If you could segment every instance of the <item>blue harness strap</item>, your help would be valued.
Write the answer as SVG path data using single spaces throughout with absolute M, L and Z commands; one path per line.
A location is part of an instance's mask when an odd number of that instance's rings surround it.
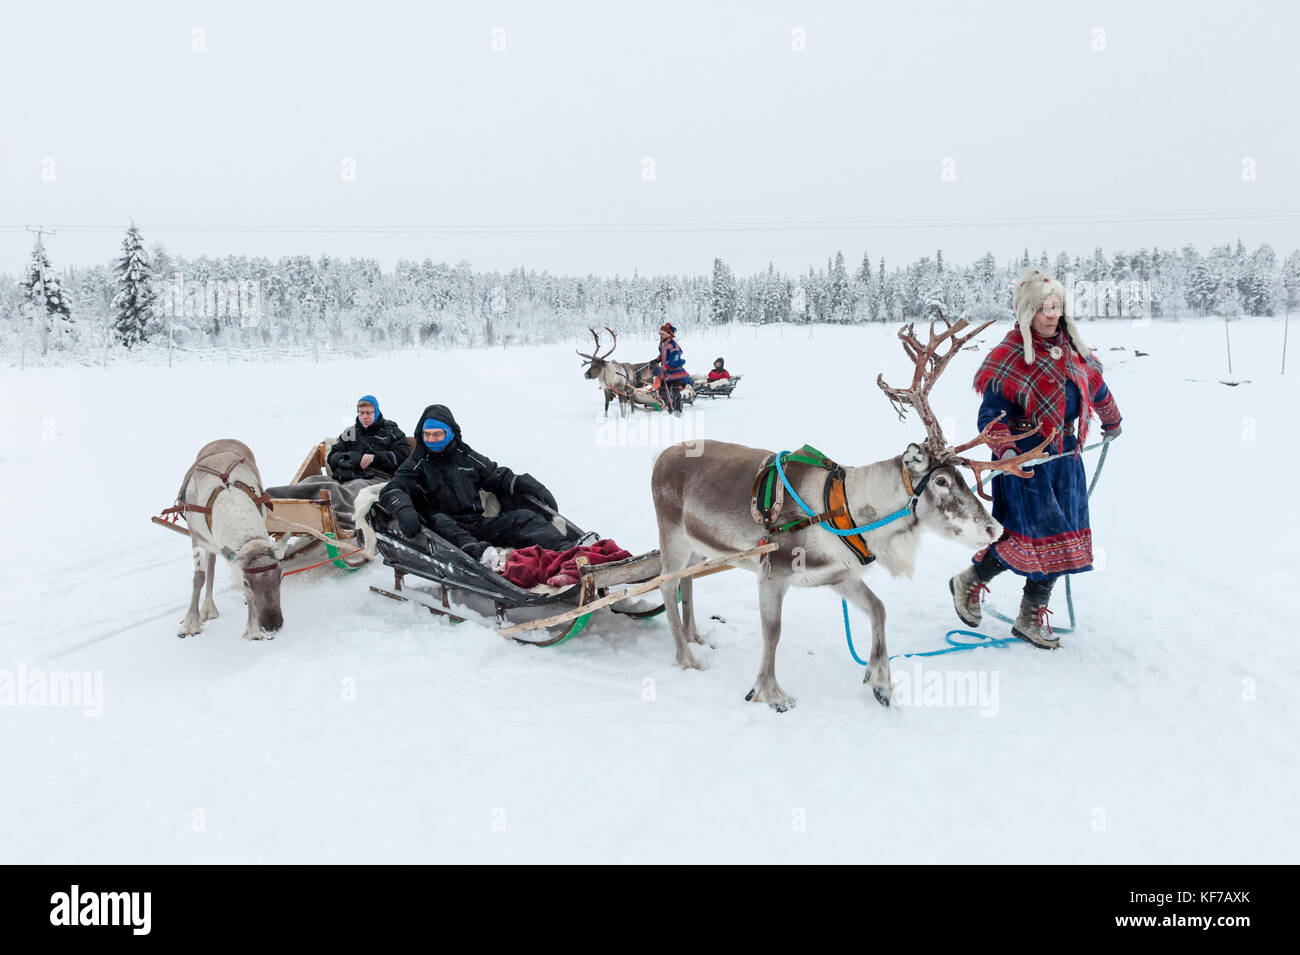
M 912 512 L 916 500 L 924 487 L 924 478 L 908 505 L 880 519 L 869 524 L 847 529 L 839 529 L 828 526 L 823 523 L 817 525 L 833 535 L 845 537 L 857 535 L 877 529 L 905 516 Z M 817 517 L 816 513 L 802 500 L 789 481 L 782 465 L 783 459 L 789 455 L 789 451 L 778 454 L 774 460 L 775 469 L 785 488 L 800 509 L 810 517 Z

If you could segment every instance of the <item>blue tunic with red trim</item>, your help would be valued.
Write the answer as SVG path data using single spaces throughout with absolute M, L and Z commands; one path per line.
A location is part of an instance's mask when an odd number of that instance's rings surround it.
M 690 376 L 686 369 L 682 350 L 673 337 L 661 343 L 659 359 L 661 371 L 661 380 L 666 383 L 684 382 L 689 381 Z
M 1120 415 L 1095 359 L 1080 359 L 1064 335 L 1036 340 L 1036 363 L 1031 369 L 1023 365 L 1023 354 L 1010 375 L 995 373 L 993 365 L 1010 357 L 997 354 L 1007 344 L 1020 351 L 1012 335 L 990 355 L 975 382 L 984 385 L 978 423 L 981 429 L 1005 412 L 1004 424 L 995 426 L 993 432 L 1009 438 L 1008 425 L 1014 433 L 1029 429 L 1040 419 L 1045 423 L 1041 433 L 1014 442 L 1018 451 L 1030 451 L 1054 425 L 1068 433 L 1045 448 L 1049 455 L 1064 452 L 1066 456 L 1034 466 L 1031 479 L 1008 475 L 992 478 L 993 516 L 1005 529 L 1000 540 L 973 555 L 977 563 L 989 549 L 1006 568 L 1030 579 L 1044 579 L 1091 570 L 1093 561 L 1086 478 L 1081 455 L 1068 453 L 1077 449 L 1076 431 L 1084 431 L 1087 411 L 1098 413 L 1106 430 L 1119 424 Z M 1059 343 L 1066 353 L 1058 360 L 1051 359 L 1046 346 Z M 995 459 L 1014 445 L 1009 441 L 993 444 Z M 1077 382 L 1083 383 L 1092 393 L 1084 397 Z M 1038 414 L 1027 413 L 1026 406 L 1033 406 Z

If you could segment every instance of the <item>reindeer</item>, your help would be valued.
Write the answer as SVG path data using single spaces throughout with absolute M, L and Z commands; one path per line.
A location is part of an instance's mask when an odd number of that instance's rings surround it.
M 271 501 L 264 492 L 251 449 L 235 439 L 222 439 L 203 446 L 184 478 L 175 506 L 164 511 L 185 515 L 193 547 L 194 571 L 191 605 L 178 630 L 179 638 L 200 633 L 204 622 L 219 616 L 213 600 L 216 557 L 219 553 L 238 567 L 249 612 L 244 639 L 262 639 L 275 634 L 283 625 L 280 598 L 283 559 L 290 535 L 277 544 L 267 533 L 264 514 Z M 199 598 L 206 578 L 206 598 L 200 613 Z M 192 519 L 189 514 L 201 514 L 204 519 Z
M 865 680 L 882 706 L 891 703 L 891 676 L 885 637 L 884 604 L 861 579 L 867 564 L 876 559 L 895 576 L 912 576 L 921 531 L 928 530 L 978 549 L 1000 538 L 1002 531 L 956 469 L 961 464 L 973 469 L 979 490 L 979 471 L 1001 471 L 1021 477 L 1033 476 L 1019 465 L 1043 456 L 1051 435 L 1031 451 L 995 462 L 973 461 L 959 454 L 990 440 L 991 422 L 975 439 L 954 449 L 948 445 L 927 399 L 932 386 L 954 354 L 991 321 L 962 336 L 966 320 L 953 325 L 939 313 L 947 330 L 937 334 L 932 320 L 928 345 L 921 344 L 908 324 L 898 334 L 916 368 L 910 388 L 889 388 L 881 374 L 876 381 L 903 420 L 908 405 L 916 409 L 927 431 L 926 441 L 909 444 L 901 454 L 867 466 L 842 468 L 843 514 L 833 510 L 829 469 L 793 463 L 785 464 L 788 481 L 804 502 L 827 503 L 827 512 L 816 519 L 846 529 L 879 521 L 881 525 L 856 537 L 870 553 L 863 555 L 836 536 L 812 525 L 786 535 L 765 529 L 806 517 L 788 502 L 764 523 L 748 493 L 772 452 L 729 443 L 703 441 L 669 447 L 655 463 L 652 479 L 663 573 L 674 572 L 711 557 L 752 549 L 759 538 L 777 537 L 781 547 L 763 556 L 735 564 L 757 573 L 764 648 L 759 672 L 746 700 L 767 703 L 780 713 L 794 706 L 796 700 L 781 689 L 775 675 L 775 654 L 781 631 L 782 603 L 789 587 L 828 587 L 871 618 L 872 646 Z M 687 644 L 702 643 L 694 618 L 692 578 L 687 577 L 660 586 L 676 648 L 676 661 L 683 669 L 700 667 Z M 1017 439 L 1037 432 L 1036 428 L 1013 436 Z M 680 616 L 675 592 L 680 587 Z
M 594 354 L 576 352 L 586 360 L 582 364 L 587 367 L 583 376 L 590 380 L 597 380 L 603 385 L 605 402 L 604 415 L 608 417 L 608 409 L 614 396 L 618 396 L 620 416 L 634 412 L 637 401 L 635 389 L 641 386 L 651 384 L 653 377 L 646 366 L 637 366 L 629 362 L 615 362 L 607 360 L 617 346 L 617 335 L 611 328 L 605 328 L 613 338 L 613 346 L 603 355 L 599 354 L 601 344 L 599 334 L 595 329 L 588 327 L 595 340 Z

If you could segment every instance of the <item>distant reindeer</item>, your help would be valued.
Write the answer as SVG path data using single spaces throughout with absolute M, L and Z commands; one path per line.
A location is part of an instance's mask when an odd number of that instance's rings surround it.
M 605 406 L 604 413 L 608 417 L 608 409 L 613 398 L 618 396 L 620 415 L 632 413 L 637 402 L 636 388 L 653 383 L 653 375 L 646 366 L 637 366 L 629 362 L 616 362 L 608 360 L 617 345 L 617 335 L 611 328 L 605 328 L 614 340 L 608 352 L 600 354 L 601 343 L 599 333 L 593 328 L 589 328 L 595 340 L 595 348 L 592 354 L 577 352 L 584 360 L 584 378 L 599 381 L 604 389 Z
M 191 538 L 195 563 L 191 604 L 177 632 L 180 637 L 201 633 L 205 621 L 219 616 L 212 598 L 217 554 L 234 563 L 241 575 L 248 616 L 244 639 L 262 639 L 275 634 L 283 625 L 280 597 L 283 558 L 289 541 L 287 533 L 279 544 L 266 531 L 264 511 L 269 504 L 250 448 L 235 439 L 223 439 L 204 445 L 186 474 L 178 494 L 176 506 L 165 511 L 184 514 Z M 199 598 L 206 578 L 206 598 L 200 613 Z
M 1047 439 L 1034 450 L 995 462 L 972 461 L 959 453 L 990 440 L 989 425 L 973 440 L 954 449 L 948 445 L 927 400 L 931 387 L 953 355 L 991 321 L 960 337 L 965 319 L 953 325 L 939 314 L 947 330 L 937 335 L 931 321 L 929 344 L 922 346 L 908 324 L 898 334 L 915 367 L 912 385 L 907 389 L 890 388 L 879 375 L 877 382 L 903 419 L 908 405 L 917 410 L 929 436 L 922 444 L 911 443 L 900 455 L 867 466 L 843 468 L 786 463 L 788 481 L 803 501 L 827 505 L 817 521 L 848 529 L 895 514 L 897 518 L 853 538 L 841 538 L 813 525 L 784 535 L 774 528 L 807 516 L 789 502 L 775 504 L 763 526 L 750 494 L 760 470 L 774 455 L 770 451 L 710 440 L 669 448 L 655 462 L 652 479 L 663 573 L 676 572 L 704 559 L 753 548 L 760 537 L 776 539 L 782 546 L 765 556 L 736 563 L 757 573 L 764 648 L 759 674 L 746 698 L 784 712 L 796 702 L 780 688 L 775 675 L 775 653 L 780 636 L 783 600 L 789 587 L 829 587 L 871 618 L 872 646 L 865 680 L 882 706 L 890 704 L 891 676 L 885 637 L 885 606 L 861 579 L 868 563 L 877 560 L 894 575 L 912 576 L 920 531 L 927 530 L 978 548 L 999 539 L 1003 531 L 957 472 L 958 464 L 972 468 L 979 489 L 979 471 L 997 469 L 1021 477 L 1033 476 L 1018 466 L 1028 460 L 1043 457 Z M 691 577 L 660 586 L 680 667 L 699 667 L 687 643 L 704 643 L 696 630 Z M 842 483 L 833 495 L 831 481 L 842 473 Z M 863 551 L 845 541 L 860 541 Z M 680 587 L 680 615 L 675 597 Z M 935 353 L 946 341 L 947 351 Z

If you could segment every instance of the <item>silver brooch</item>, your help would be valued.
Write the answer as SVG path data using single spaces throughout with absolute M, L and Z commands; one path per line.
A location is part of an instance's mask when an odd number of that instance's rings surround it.
M 1059 346 L 1053 345 L 1048 352 L 1053 360 L 1059 360 L 1063 354 L 1063 349 Z

